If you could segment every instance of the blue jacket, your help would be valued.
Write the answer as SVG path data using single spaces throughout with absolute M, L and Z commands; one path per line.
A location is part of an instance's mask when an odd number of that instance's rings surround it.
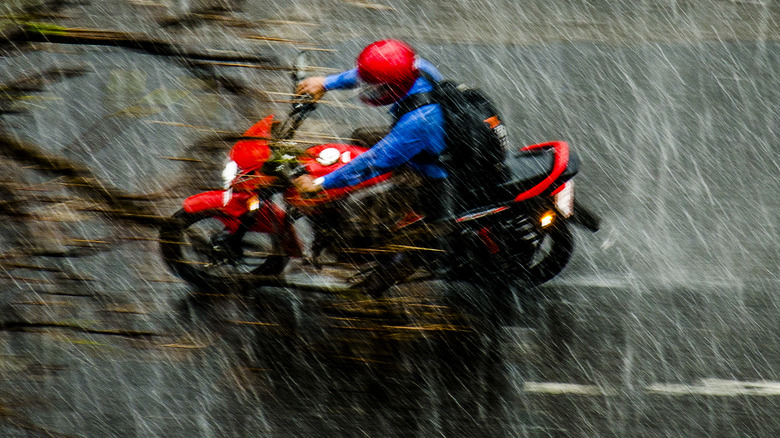
M 328 189 L 352 186 L 393 170 L 405 164 L 423 175 L 433 178 L 445 178 L 448 174 L 439 162 L 431 162 L 430 157 L 438 157 L 445 148 L 445 134 L 443 113 L 438 103 L 418 108 L 403 115 L 393 127 L 390 133 L 369 150 L 357 157 L 348 164 L 324 177 L 322 183 L 323 189 Z M 339 74 L 328 76 L 325 81 L 325 90 L 355 88 L 359 82 L 356 68 Z M 418 77 L 407 95 L 432 91 L 434 85 L 422 77 Z M 418 59 L 417 66 L 437 80 L 441 80 L 442 76 L 434 66 L 425 60 Z M 390 108 L 391 115 L 397 110 L 397 103 Z M 415 159 L 421 152 L 426 159 Z

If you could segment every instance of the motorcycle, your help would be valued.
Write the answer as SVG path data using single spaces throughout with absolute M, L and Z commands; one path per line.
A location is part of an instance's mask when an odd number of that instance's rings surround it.
M 395 283 L 406 281 L 421 271 L 436 272 L 423 262 L 430 257 L 446 261 L 448 279 L 478 282 L 498 278 L 518 279 L 530 285 L 542 284 L 560 273 L 569 261 L 574 247 L 570 225 L 579 225 L 591 231 L 598 230 L 598 219 L 575 202 L 573 177 L 579 172 L 579 161 L 566 142 L 556 141 L 526 146 L 515 156 L 516 180 L 494 188 L 498 202 L 429 224 L 394 192 L 396 186 L 394 173 L 383 174 L 353 187 L 324 190 L 314 197 L 298 192 L 291 182 L 304 171 L 317 178 L 344 166 L 370 148 L 353 144 L 331 143 L 302 147 L 292 139 L 297 129 L 318 104 L 304 96 L 297 96 L 284 123 L 278 123 L 272 114 L 250 127 L 231 149 L 223 172 L 224 188 L 190 196 L 160 231 L 160 248 L 164 261 L 175 274 L 200 288 L 228 284 L 232 287 L 280 286 L 325 292 L 359 290 L 378 276 L 387 275 L 382 268 L 400 254 L 413 255 L 413 261 L 370 294 L 376 296 Z M 321 273 L 324 267 L 335 266 L 341 270 L 335 285 L 296 281 L 285 270 L 291 258 L 301 258 L 305 252 L 295 222 L 305 216 L 311 225 L 313 237 L 307 262 Z M 424 244 L 437 236 L 447 241 L 446 249 L 432 248 Z M 292 74 L 296 82 L 302 79 L 299 67 Z M 443 250 L 458 257 L 440 257 Z

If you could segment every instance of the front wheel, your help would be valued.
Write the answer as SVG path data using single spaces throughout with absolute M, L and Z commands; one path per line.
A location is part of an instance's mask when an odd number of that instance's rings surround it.
M 182 209 L 178 211 L 172 216 L 171 221 L 163 226 L 160 231 L 160 248 L 164 261 L 175 274 L 186 281 L 197 286 L 212 286 L 226 283 L 235 286 L 248 285 L 257 280 L 257 276 L 277 276 L 283 271 L 290 259 L 282 250 L 280 233 L 264 233 L 248 232 L 239 242 L 231 243 L 216 209 L 190 213 Z

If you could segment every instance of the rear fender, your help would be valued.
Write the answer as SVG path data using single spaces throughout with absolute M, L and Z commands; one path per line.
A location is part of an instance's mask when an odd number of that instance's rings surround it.
M 582 227 L 592 232 L 596 232 L 600 230 L 601 219 L 595 214 L 575 200 L 574 203 L 574 215 L 569 220 L 574 224 Z
M 570 153 L 568 143 L 561 141 L 552 141 L 554 142 L 543 143 L 524 147 L 522 150 L 527 151 L 537 150 L 550 148 L 555 151 L 555 156 L 552 170 L 549 175 L 535 186 L 517 195 L 514 200 L 517 202 L 523 201 L 538 196 L 547 190 L 564 172 L 568 165 Z

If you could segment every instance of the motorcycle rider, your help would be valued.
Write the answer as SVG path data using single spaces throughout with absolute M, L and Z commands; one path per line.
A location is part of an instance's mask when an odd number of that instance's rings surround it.
M 335 75 L 311 77 L 300 82 L 297 87 L 298 94 L 308 94 L 319 100 L 329 90 L 359 88 L 360 100 L 371 106 L 392 105 L 389 112 L 395 120 L 389 132 L 367 151 L 337 170 L 319 178 L 303 175 L 292 181 L 301 192 L 315 193 L 321 190 L 352 186 L 396 169 L 404 165 L 422 176 L 423 181 L 417 195 L 421 201 L 419 207 L 428 224 L 446 216 L 449 209 L 449 190 L 447 186 L 447 171 L 438 159 L 445 148 L 444 116 L 439 104 L 414 98 L 435 89 L 430 79 L 441 81 L 442 75 L 430 62 L 417 57 L 415 51 L 407 44 L 399 40 L 387 39 L 368 44 L 357 58 L 355 68 Z M 399 253 L 393 259 L 365 281 L 362 287 L 371 293 L 379 293 L 414 270 L 404 253 Z M 440 241 L 427 242 L 427 246 L 441 246 Z
M 335 75 L 306 78 L 297 85 L 298 94 L 309 94 L 318 100 L 329 90 L 360 88 L 359 98 L 365 103 L 373 106 L 392 105 L 390 112 L 396 120 L 389 132 L 370 149 L 339 169 L 323 177 L 315 179 L 306 174 L 295 179 L 294 183 L 301 192 L 312 192 L 355 185 L 405 165 L 424 178 L 423 188 L 434 197 L 423 192 L 426 219 L 430 221 L 438 219 L 445 214 L 444 197 L 447 172 L 437 158 L 445 149 L 444 117 L 440 106 L 432 102 L 403 114 L 399 119 L 396 115 L 406 103 L 411 101 L 415 95 L 432 91 L 434 85 L 420 74 L 420 69 L 436 80 L 441 80 L 441 74 L 431 63 L 417 57 L 415 51 L 407 44 L 398 40 L 389 39 L 375 42 L 367 46 L 357 57 L 356 68 Z

